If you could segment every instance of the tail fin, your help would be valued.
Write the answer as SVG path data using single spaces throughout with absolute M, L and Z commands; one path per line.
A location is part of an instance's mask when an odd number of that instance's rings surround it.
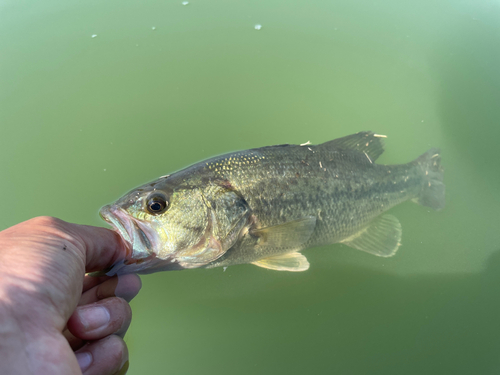
M 414 161 L 414 163 L 420 167 L 424 176 L 424 184 L 420 193 L 417 197 L 413 199 L 416 203 L 439 210 L 445 207 L 445 186 L 443 182 L 443 169 L 441 165 L 441 158 L 439 149 L 434 148 L 429 150 Z

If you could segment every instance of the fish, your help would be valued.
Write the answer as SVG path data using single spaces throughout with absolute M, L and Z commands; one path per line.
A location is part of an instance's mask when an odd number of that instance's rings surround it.
M 284 144 L 234 152 L 211 158 L 133 189 L 115 202 L 102 208 L 99 215 L 120 234 L 128 248 L 127 256 L 106 270 L 107 275 L 134 273 L 146 274 L 160 271 L 205 268 L 226 267 L 241 264 L 251 264 L 271 270 L 298 272 L 307 270 L 310 265 L 302 251 L 308 248 L 339 243 L 381 257 L 392 257 L 401 245 L 402 226 L 396 217 L 385 212 L 394 206 L 408 200 L 439 211 L 445 206 L 445 188 L 439 148 L 432 148 L 408 164 L 384 165 L 374 163 L 384 150 L 384 136 L 368 131 L 364 131 L 316 145 L 308 143 L 300 145 Z

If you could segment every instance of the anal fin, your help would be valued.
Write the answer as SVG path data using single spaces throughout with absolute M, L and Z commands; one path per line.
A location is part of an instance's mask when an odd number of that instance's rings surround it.
M 280 271 L 285 271 L 298 272 L 307 270 L 309 267 L 309 263 L 304 255 L 297 252 L 292 252 L 286 254 L 264 258 L 258 261 L 251 263 L 260 267 Z
M 350 247 L 367 252 L 374 255 L 384 257 L 390 257 L 394 255 L 400 246 L 402 231 L 400 222 L 395 216 L 387 214 L 378 217 L 371 221 L 365 228 L 340 242 Z

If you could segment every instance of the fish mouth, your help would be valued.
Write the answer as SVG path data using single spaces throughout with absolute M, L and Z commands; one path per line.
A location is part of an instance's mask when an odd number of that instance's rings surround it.
M 131 257 L 134 259 L 140 259 L 145 258 L 151 255 L 156 254 L 156 250 L 159 243 L 158 235 L 155 230 L 151 228 L 151 224 L 147 224 L 137 219 L 132 217 L 124 210 L 117 206 L 111 205 L 102 207 L 99 213 L 102 219 L 111 224 L 129 246 L 132 251 Z

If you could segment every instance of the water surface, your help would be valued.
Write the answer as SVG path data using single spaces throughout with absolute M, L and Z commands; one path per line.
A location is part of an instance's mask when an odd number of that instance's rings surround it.
M 319 143 L 365 129 L 388 135 L 386 150 L 379 163 L 407 163 L 431 147 L 441 147 L 447 188 L 447 207 L 440 213 L 408 202 L 392 209 L 403 225 L 403 245 L 395 258 L 381 259 L 337 244 L 304 251 L 312 266 L 304 273 L 275 272 L 248 265 L 220 269 L 171 272 L 143 276 L 143 291 L 132 303 L 134 319 L 126 338 L 130 349 L 130 374 L 324 374 L 495 374 L 499 373 L 500 248 L 497 143 L 500 138 L 500 3 L 496 1 L 296 1 L 272 0 L 260 1 L 194 0 L 183 6 L 181 1 L 63 1 L 3 0 L 0 4 L 0 192 L 0 230 L 37 215 L 53 215 L 72 222 L 105 226 L 97 214 L 99 208 L 136 186 L 210 156 L 241 149 L 284 143 Z

